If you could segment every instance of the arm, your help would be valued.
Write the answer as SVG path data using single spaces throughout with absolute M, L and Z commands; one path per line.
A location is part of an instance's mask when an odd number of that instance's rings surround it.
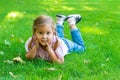
M 38 41 L 34 39 L 32 39 L 29 44 L 28 46 L 29 50 L 26 54 L 26 58 L 30 60 L 34 59 L 36 55 L 38 47 L 39 47 Z M 30 44 L 35 43 L 33 46 Z
M 26 58 L 30 60 L 34 59 L 36 55 L 36 49 L 34 45 L 33 47 L 30 51 L 26 53 Z
M 60 64 L 63 63 L 63 60 L 59 59 L 56 55 L 54 51 L 50 45 L 46 43 L 47 45 L 46 44 L 45 48 L 48 52 L 53 62 L 60 63 Z

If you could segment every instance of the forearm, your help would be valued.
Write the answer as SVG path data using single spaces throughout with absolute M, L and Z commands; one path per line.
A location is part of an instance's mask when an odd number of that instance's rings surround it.
M 30 51 L 26 53 L 26 58 L 30 60 L 34 59 L 36 55 L 36 52 L 35 45 Z
M 37 50 L 39 46 L 38 40 L 33 36 L 31 41 L 29 42 L 28 49 L 29 49 L 27 53 L 26 54 L 26 58 L 30 60 L 34 59 L 36 55 L 37 51 Z
M 52 62 L 61 63 L 63 63 L 63 61 L 56 56 L 55 53 L 52 48 L 49 47 L 47 50 L 52 60 Z

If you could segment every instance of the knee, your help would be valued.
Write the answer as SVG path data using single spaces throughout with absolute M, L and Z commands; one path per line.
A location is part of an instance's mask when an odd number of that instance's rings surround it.
M 86 48 L 83 44 L 79 50 L 79 52 L 83 52 L 87 49 Z
M 78 46 L 78 47 L 73 49 L 73 51 L 78 52 L 79 53 L 80 51 L 80 53 L 85 51 L 86 49 L 87 48 L 83 45 L 82 45 Z
M 86 48 L 83 44 L 82 49 L 83 52 L 84 50 L 85 52 Z

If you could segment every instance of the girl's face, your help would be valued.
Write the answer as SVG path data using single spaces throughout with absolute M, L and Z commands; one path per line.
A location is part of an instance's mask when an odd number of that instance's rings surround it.
M 42 25 L 44 26 L 37 27 L 35 34 L 38 41 L 41 45 L 42 46 L 46 46 L 46 43 L 50 44 L 53 38 L 54 34 L 52 27 L 49 25 Z

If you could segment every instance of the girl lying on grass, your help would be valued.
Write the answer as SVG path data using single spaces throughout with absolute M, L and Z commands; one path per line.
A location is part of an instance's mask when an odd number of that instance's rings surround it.
M 45 60 L 58 63 L 63 63 L 64 61 L 64 56 L 70 52 L 74 52 L 72 51 L 79 52 L 84 51 L 85 47 L 84 48 L 84 43 L 82 39 L 81 34 L 76 25 L 81 19 L 81 16 L 77 14 L 73 14 L 68 16 L 67 17 L 63 15 L 56 15 L 57 19 L 57 24 L 56 26 L 53 20 L 50 16 L 44 15 L 42 15 L 36 18 L 34 21 L 32 29 L 33 29 L 33 33 L 32 37 L 31 37 L 26 41 L 25 48 L 27 53 L 26 54 L 26 58 L 30 60 L 35 59 L 33 58 L 38 58 L 38 57 Z M 72 40 L 74 41 L 67 40 L 69 39 L 64 38 L 63 30 L 64 26 L 63 25 L 64 21 L 67 21 L 69 25 L 71 32 Z

